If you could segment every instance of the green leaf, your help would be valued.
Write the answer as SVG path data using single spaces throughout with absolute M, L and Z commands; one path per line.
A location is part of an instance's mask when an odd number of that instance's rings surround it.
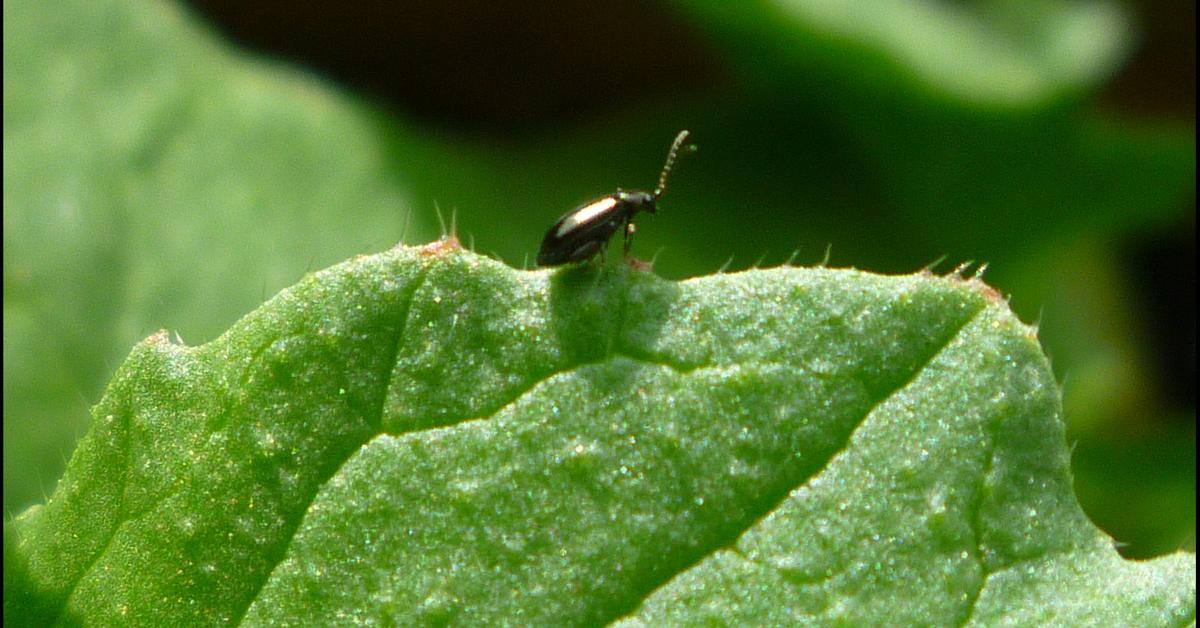
M 5 361 L 4 504 L 14 512 L 45 498 L 86 424 L 83 420 L 131 343 L 162 326 L 194 343 L 206 341 L 304 272 L 399 240 L 436 234 L 433 207 L 456 208 L 462 229 L 477 236 L 480 248 L 516 264 L 531 255 L 547 225 L 570 206 L 615 187 L 652 184 L 671 136 L 683 125 L 693 130 L 702 152 L 678 170 L 668 203 L 638 237 L 637 255 L 663 251 L 656 269 L 669 278 L 708 273 L 732 257 L 735 268 L 757 259 L 782 260 L 799 246 L 801 260 L 816 260 L 831 243 L 835 259 L 889 272 L 916 268 L 939 256 L 992 261 L 992 281 L 1014 295 L 1016 311 L 1043 321 L 1059 373 L 1095 373 L 1095 355 L 1114 357 L 1095 386 L 1071 388 L 1081 407 L 1108 409 L 1109 417 L 1067 412 L 1076 430 L 1142 414 L 1121 411 L 1120 391 L 1153 391 L 1136 325 L 1144 313 L 1127 277 L 1111 285 L 1113 299 L 1077 298 L 1065 304 L 1039 296 L 1065 293 L 1055 283 L 1099 282 L 1092 259 L 1081 272 L 1062 263 L 1081 233 L 1101 243 L 1100 258 L 1120 269 L 1120 235 L 1188 218 L 1195 187 L 1195 129 L 1113 120 L 1085 104 L 1122 61 L 1131 26 L 1109 2 L 1069 1 L 948 3 L 944 1 L 847 3 L 777 0 L 769 3 L 681 2 L 649 22 L 692 33 L 671 55 L 730 69 L 728 78 L 598 118 L 538 121 L 532 132 L 505 142 L 380 111 L 346 88 L 237 48 L 185 7 L 169 1 L 108 0 L 4 0 L 4 135 Z M 1173 532 L 1143 547 L 1170 545 L 1195 523 L 1185 518 Z M 456 76 L 423 89 L 451 93 Z M 1185 500 L 1160 510 L 1194 512 Z M 528 59 L 520 62 L 553 66 L 561 58 Z M 1107 330 L 1103 320 L 1132 321 Z
M 1031 328 L 1016 320 L 997 293 L 977 280 L 920 275 L 888 277 L 850 270 L 782 268 L 672 282 L 626 268 L 520 272 L 442 242 L 358 258 L 308 277 L 246 317 L 214 342 L 190 349 L 158 333 L 136 347 L 93 412 L 93 424 L 50 501 L 21 515 L 5 533 L 5 620 L 32 625 L 60 621 L 96 624 L 440 624 L 757 623 L 1021 623 L 1180 624 L 1195 618 L 1195 556 L 1181 553 L 1146 563 L 1125 562 L 1079 509 L 1072 490 L 1057 388 Z
M 407 193 L 372 120 L 374 113 L 291 69 L 249 60 L 212 40 L 212 35 L 172 3 L 70 0 L 52 7 L 36 2 L 4 0 L 4 152 L 4 220 L 5 360 L 21 368 L 5 369 L 5 464 L 5 504 L 22 508 L 53 483 L 84 425 L 78 424 L 133 341 L 162 325 L 189 339 L 211 339 L 268 296 L 295 282 L 305 271 L 330 265 L 359 251 L 384 248 L 399 238 L 407 217 Z M 411 225 L 418 232 L 434 218 L 422 212 Z
M 1133 38 L 1129 18 L 1120 5 L 1106 1 L 1050 0 L 1003 2 L 990 1 L 950 4 L 929 0 L 864 0 L 853 4 L 819 0 L 772 0 L 745 6 L 715 1 L 678 2 L 679 9 L 697 14 L 743 48 L 754 48 L 812 72 L 847 71 L 888 90 L 919 91 L 983 107 L 1018 108 L 1042 105 L 1088 88 L 1110 75 L 1128 51 Z M 743 71 L 769 82 L 774 66 L 747 61 Z M 737 33 L 754 32 L 756 37 L 743 39 Z

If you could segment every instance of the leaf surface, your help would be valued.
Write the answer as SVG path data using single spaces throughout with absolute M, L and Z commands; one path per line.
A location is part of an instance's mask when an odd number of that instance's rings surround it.
M 978 281 L 920 275 L 890 277 L 849 270 L 781 268 L 671 282 L 627 269 L 520 272 L 442 242 L 354 259 L 306 278 L 249 315 L 212 343 L 189 349 L 158 333 L 135 348 L 94 411 L 93 425 L 48 504 L 23 513 L 5 533 L 5 619 L 19 622 L 321 624 L 509 624 L 879 622 L 938 624 L 1014 621 L 1182 624 L 1195 618 L 1194 555 L 1181 553 L 1148 563 L 1126 562 L 1082 513 L 1072 491 L 1057 388 L 1031 328 L 1017 320 L 994 291 Z
M 524 141 L 495 143 L 472 132 L 446 132 L 403 113 L 388 113 L 319 76 L 246 52 L 181 3 L 131 0 L 5 1 L 4 11 L 4 209 L 6 363 L 21 366 L 5 369 L 5 507 L 15 512 L 45 497 L 86 423 L 82 420 L 131 343 L 163 326 L 196 343 L 213 338 L 239 316 L 306 271 L 408 237 L 436 234 L 435 204 L 458 210 L 459 224 L 479 237 L 480 247 L 515 264 L 531 253 L 547 225 L 566 208 L 617 187 L 651 185 L 671 136 L 683 125 L 691 128 L 703 151 L 678 170 L 669 202 L 639 236 L 638 254 L 664 249 L 657 271 L 678 278 L 710 272 L 732 256 L 735 268 L 756 259 L 780 260 L 799 246 L 802 259 L 815 260 L 830 242 L 837 259 L 880 270 L 912 269 L 939 255 L 992 261 L 996 280 L 1028 317 L 1041 311 L 1057 366 L 1078 384 L 1102 354 L 1104 379 L 1096 386 L 1075 386 L 1075 427 L 1099 424 L 1092 408 L 1120 408 L 1123 391 L 1146 390 L 1143 348 L 1123 324 L 1110 329 L 1102 321 L 1142 315 L 1133 295 L 1071 297 L 1066 305 L 1041 296 L 1064 294 L 1055 281 L 1105 291 L 1119 269 L 1122 236 L 1186 220 L 1195 188 L 1195 129 L 1111 119 L 1080 107 L 1119 67 L 1134 33 L 1115 4 L 1081 0 L 1003 3 L 773 1 L 769 3 L 687 2 L 674 5 L 697 41 L 672 53 L 686 59 L 717 57 L 731 72 L 729 84 L 678 93 L 668 102 L 634 107 L 558 127 L 549 119 Z M 447 75 L 424 91 L 454 93 L 461 77 Z M 1174 499 L 1159 512 L 1194 512 L 1194 503 Z M 1173 489 L 1190 495 L 1194 484 L 1171 475 Z M 1079 234 L 1094 239 L 1098 250 L 1079 253 Z M 561 63 L 547 48 L 532 64 Z M 596 102 L 628 90 L 597 90 Z M 642 74 L 622 84 L 667 78 Z M 1088 271 L 1062 263 L 1070 255 Z

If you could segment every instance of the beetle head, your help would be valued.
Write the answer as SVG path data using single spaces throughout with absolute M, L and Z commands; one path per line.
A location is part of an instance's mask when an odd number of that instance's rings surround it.
M 631 215 L 640 211 L 652 214 L 656 213 L 656 198 L 653 194 L 643 191 L 635 190 L 633 191 L 622 191 L 618 193 L 618 201 L 623 205 L 629 209 Z

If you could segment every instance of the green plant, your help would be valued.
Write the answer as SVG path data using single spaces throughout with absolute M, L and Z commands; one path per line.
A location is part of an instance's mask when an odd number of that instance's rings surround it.
M 1148 564 L 1121 562 L 1070 497 L 1061 421 L 1070 441 L 1162 415 L 1141 359 L 1154 350 L 1121 322 L 1142 312 L 1121 277 L 1115 244 L 1123 236 L 1179 220 L 1180 199 L 1194 192 L 1194 133 L 1169 124 L 1132 124 L 1095 109 L 1087 99 L 1120 64 L 1130 35 L 1126 19 L 1108 3 L 877 3 L 868 21 L 827 2 L 681 3 L 677 6 L 739 87 L 543 130 L 543 135 L 498 144 L 470 134 L 434 132 L 309 75 L 238 51 L 170 2 L 6 0 L 4 21 L 5 505 L 13 515 L 40 504 L 6 527 L 6 618 L 99 620 L 150 607 L 142 616 L 272 619 L 315 599 L 376 611 L 380 619 L 416 608 L 384 585 L 371 598 L 310 585 L 298 567 L 367 554 L 355 504 L 389 509 L 396 494 L 369 495 L 358 474 L 397 451 L 407 469 L 491 464 L 497 430 L 540 436 L 534 402 L 603 390 L 627 402 L 621 377 L 653 383 L 612 413 L 637 413 L 664 390 L 729 422 L 744 397 L 771 419 L 749 434 L 641 416 L 649 464 L 669 472 L 644 493 L 608 491 L 598 470 L 617 460 L 619 442 L 596 437 L 607 457 L 573 441 L 562 457 L 595 498 L 644 508 L 647 526 L 694 513 L 684 524 L 653 528 L 647 556 L 678 548 L 666 528 L 707 542 L 604 585 L 617 592 L 579 599 L 577 618 L 633 613 L 653 623 L 676 614 L 785 619 L 786 609 L 832 619 L 859 617 L 890 594 L 914 617 L 987 620 L 993 610 L 1194 616 L 1194 556 L 1174 554 Z M 233 324 L 304 272 L 436 233 L 433 207 L 440 202 L 482 249 L 514 264 L 533 251 L 547 225 L 572 204 L 618 186 L 641 186 L 661 165 L 663 143 L 682 125 L 703 149 L 680 172 L 662 212 L 640 225 L 636 255 L 664 249 L 655 272 L 673 278 L 708 274 L 733 255 L 738 268 L 759 257 L 818 260 L 832 242 L 835 261 L 905 273 L 941 254 L 991 262 L 989 280 L 1027 321 L 1037 317 L 1060 380 L 1067 374 L 1066 411 L 1030 333 L 982 283 L 839 270 L 777 270 L 675 283 L 624 272 L 521 273 L 462 251 L 402 249 L 350 262 L 307 280 Z M 952 322 L 994 320 L 1004 329 L 984 338 L 1028 368 L 1027 379 L 1004 379 L 989 370 L 993 395 L 1023 386 L 1046 408 L 976 417 L 997 402 L 985 383 L 959 402 L 962 449 L 877 473 L 865 450 L 839 449 L 875 423 L 851 419 L 862 403 L 884 398 L 907 364 L 918 379 L 934 376 L 910 361 L 949 354 Z M 1115 513 L 1144 527 L 1112 535 L 1156 556 L 1194 530 L 1194 432 L 1077 448 L 1086 510 L 1105 526 Z M 865 394 L 821 397 L 845 414 L 813 413 L 829 429 L 790 431 L 807 370 L 725 355 L 746 380 L 713 380 L 706 396 L 687 387 L 716 376 L 703 335 L 754 350 L 796 354 L 816 373 L 857 361 Z M 906 289 L 930 304 L 929 316 L 888 319 L 915 335 L 875 336 L 909 350 L 898 363 L 884 346 L 813 344 L 831 337 L 803 314 L 762 327 L 774 307 L 795 309 L 820 286 L 830 297 L 812 310 L 841 313 L 897 302 Z M 970 555 L 943 563 L 954 575 L 947 590 L 917 586 L 930 576 L 902 532 L 814 556 L 812 547 L 790 548 L 782 540 L 797 530 L 844 542 L 913 521 L 918 502 L 895 503 L 898 488 L 931 488 L 925 506 L 946 512 L 913 528 Z M 1028 496 L 992 495 L 998 506 L 1046 500 L 1024 511 L 1047 535 L 1030 533 L 1029 548 L 988 534 L 1012 535 L 1024 520 L 984 509 L 1003 468 L 1047 480 Z M 410 312 L 446 324 L 434 355 L 387 344 Z M 472 553 L 505 567 L 546 549 L 512 532 L 516 518 L 493 527 L 502 541 Z M 804 506 L 781 494 L 807 475 L 837 475 L 870 498 L 842 501 L 806 487 Z M 431 621 L 476 598 L 453 589 L 468 580 L 421 584 L 431 592 L 418 609 Z M 509 469 L 530 479 L 551 454 L 511 442 Z M 437 293 L 479 284 L 450 319 L 437 318 Z M 536 303 L 550 312 L 505 341 L 506 320 Z M 500 488 L 480 485 L 498 500 L 463 501 L 459 514 L 511 506 Z M 1011 417 L 1033 417 L 1026 440 L 1000 447 Z M 682 443 L 712 443 L 712 460 L 756 461 L 709 468 Z M 778 295 L 780 302 L 715 310 L 740 295 Z M 695 299 L 697 310 L 673 330 L 653 325 Z M 898 433 L 924 438 L 937 426 L 896 422 Z M 701 337 L 657 353 L 639 354 L 671 338 Z M 419 456 L 425 438 L 438 437 L 439 456 Z M 803 461 L 784 460 L 787 445 L 805 445 Z M 989 448 L 1012 456 L 989 472 Z M 457 535 L 455 527 L 424 526 L 425 534 Z M 925 474 L 947 474 L 944 496 Z
M 268 302 L 212 343 L 189 349 L 158 333 L 134 349 L 94 413 L 94 423 L 51 501 L 20 516 L 6 538 L 5 620 L 268 625 L 347 622 L 504 624 L 695 623 L 873 622 L 882 616 L 903 624 L 1018 623 L 1169 625 L 1195 619 L 1194 557 L 1183 553 L 1146 563 L 1127 562 L 1084 515 L 1073 496 L 1057 388 L 1031 328 L 1016 320 L 996 293 L 978 280 L 924 275 L 889 277 L 825 268 L 777 268 L 672 283 L 639 271 L 587 268 L 522 273 L 457 248 L 453 240 L 353 260 L 311 276 Z

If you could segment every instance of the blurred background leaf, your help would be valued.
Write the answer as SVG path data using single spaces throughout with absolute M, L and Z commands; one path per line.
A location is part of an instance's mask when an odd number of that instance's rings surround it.
M 44 4 L 6 0 L 4 34 L 5 507 L 15 513 L 49 492 L 107 379 L 133 343 L 162 327 L 194 344 L 206 341 L 301 274 L 352 255 L 437 236 L 435 206 L 454 214 L 463 241 L 519 267 L 530 262 L 546 226 L 573 205 L 618 188 L 651 187 L 673 133 L 688 127 L 701 151 L 680 164 L 659 214 L 641 219 L 634 254 L 656 260 L 656 272 L 674 278 L 785 261 L 814 264 L 831 248 L 831 264 L 907 273 L 946 255 L 943 271 L 969 259 L 989 262 L 988 276 L 1026 320 L 1036 320 L 1064 387 L 1083 507 L 1134 556 L 1150 556 L 1195 542 L 1194 6 L 1172 3 L 780 0 L 751 3 L 569 0 L 557 3 L 423 2 L 296 5 L 278 0 L 193 0 L 190 5 L 114 0 Z

